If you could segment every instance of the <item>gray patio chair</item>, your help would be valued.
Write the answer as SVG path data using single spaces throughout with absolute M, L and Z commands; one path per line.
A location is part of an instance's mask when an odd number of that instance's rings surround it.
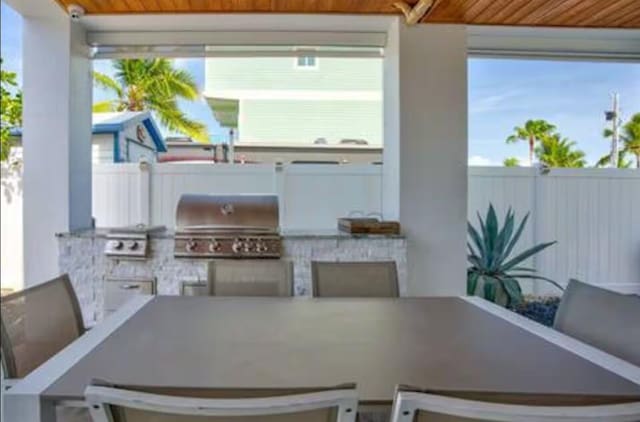
M 7 378 L 23 378 L 83 334 L 85 329 L 79 304 L 68 275 L 64 274 L 52 280 L 3 297 L 1 299 L 0 335 L 3 372 Z
M 554 322 L 554 328 L 568 335 L 640 367 L 640 295 L 623 294 L 600 288 L 575 280 L 570 280 L 561 300 Z
M 393 406 L 391 422 L 569 422 L 636 422 L 640 420 L 640 397 L 546 395 L 474 393 L 464 393 L 448 392 L 442 393 L 424 392 L 413 388 L 400 386 L 397 390 Z
M 213 296 L 258 296 L 289 297 L 293 295 L 293 262 L 282 260 L 257 260 L 217 260 L 209 262 L 208 271 L 208 282 Z
M 396 265 L 394 261 L 366 262 L 325 262 L 313 261 L 311 265 L 313 294 L 314 297 L 399 297 L 399 292 Z
M 210 288 L 206 282 L 182 282 L 181 289 L 181 296 L 208 296 L 210 292 Z
M 305 389 L 201 389 L 104 386 L 99 384 L 87 387 L 85 395 L 94 422 L 282 422 L 355 422 L 358 401 L 354 383 L 328 388 Z

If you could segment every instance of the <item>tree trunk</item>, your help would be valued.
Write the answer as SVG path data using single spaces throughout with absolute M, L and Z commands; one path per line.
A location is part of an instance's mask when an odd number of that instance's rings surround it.
M 535 139 L 534 137 L 530 135 L 529 138 L 529 162 L 530 166 L 533 166 L 534 145 Z
M 640 154 L 635 154 L 636 156 L 636 168 L 639 169 L 640 169 Z

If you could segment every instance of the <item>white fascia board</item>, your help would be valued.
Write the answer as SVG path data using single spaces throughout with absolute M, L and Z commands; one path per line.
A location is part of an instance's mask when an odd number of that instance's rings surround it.
M 386 32 L 331 32 L 309 31 L 236 31 L 223 32 L 213 31 L 187 31 L 167 32 L 145 31 L 128 31 L 124 32 L 88 32 L 87 41 L 89 45 L 97 46 L 101 45 L 114 46 L 165 46 L 169 45 L 178 46 L 205 45 L 230 46 L 289 46 L 293 45 L 316 46 L 384 47 L 386 43 Z
M 519 27 L 467 26 L 468 51 L 471 56 L 508 57 L 589 60 L 640 61 L 640 30 L 630 29 L 588 29 L 566 28 Z

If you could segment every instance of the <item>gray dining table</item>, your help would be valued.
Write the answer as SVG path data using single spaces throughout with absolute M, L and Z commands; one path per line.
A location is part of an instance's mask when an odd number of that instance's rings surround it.
M 181 297 L 167 296 L 141 296 L 129 302 L 8 391 L 5 397 L 6 421 L 35 422 L 54 422 L 56 406 L 83 406 L 85 387 L 95 378 L 116 384 L 182 387 L 242 388 L 317 387 L 355 381 L 362 404 L 381 405 L 392 403 L 395 385 L 406 384 L 428 389 L 473 392 L 586 395 L 640 395 L 640 368 L 478 298 L 459 297 L 378 299 Z

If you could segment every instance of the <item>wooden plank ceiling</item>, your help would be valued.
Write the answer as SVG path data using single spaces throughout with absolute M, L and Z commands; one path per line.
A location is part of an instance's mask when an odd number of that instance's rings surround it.
M 570 27 L 627 28 L 640 28 L 640 0 L 439 0 L 434 8 L 423 21 L 429 23 L 462 23 L 469 24 Z M 392 5 L 395 0 L 55 0 L 65 8 L 70 4 L 78 4 L 85 8 L 87 14 L 172 13 L 317 13 L 363 14 L 400 14 Z M 414 3 L 418 0 L 411 0 L 406 3 Z

